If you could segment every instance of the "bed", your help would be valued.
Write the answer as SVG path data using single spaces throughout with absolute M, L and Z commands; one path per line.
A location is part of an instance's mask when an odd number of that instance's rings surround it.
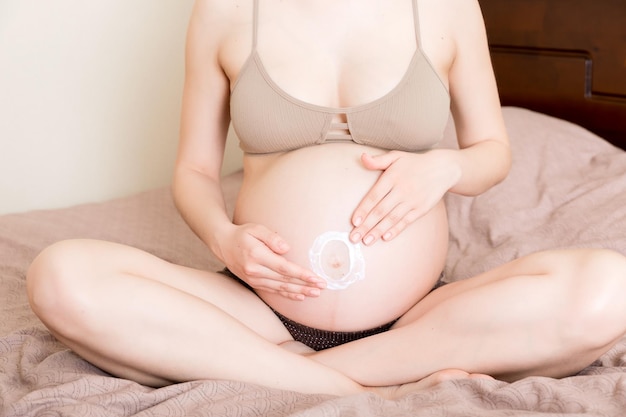
M 160 188 L 120 199 L 53 210 L 43 210 L 0 216 L 0 417 L 48 416 L 446 416 L 626 416 L 626 338 L 577 375 L 561 379 L 531 377 L 512 383 L 495 380 L 453 380 L 390 402 L 372 394 L 338 397 L 281 391 L 235 381 L 206 380 L 183 383 L 155 389 L 109 375 L 86 362 L 55 340 L 30 310 L 25 294 L 25 272 L 31 260 L 43 247 L 61 239 L 80 237 L 104 239 L 136 246 L 168 260 L 193 267 L 215 270 L 222 267 L 176 213 L 168 188 Z M 504 182 L 477 198 L 447 195 L 450 223 L 450 248 L 446 271 L 447 280 L 461 280 L 522 255 L 549 248 L 604 247 L 626 254 L 626 131 L 626 4 L 621 0 L 604 0 L 601 5 L 590 0 L 481 0 L 514 157 L 512 172 Z M 224 177 L 224 196 L 231 211 L 242 177 L 240 172 Z M 454 146 L 453 123 L 448 126 L 442 146 Z

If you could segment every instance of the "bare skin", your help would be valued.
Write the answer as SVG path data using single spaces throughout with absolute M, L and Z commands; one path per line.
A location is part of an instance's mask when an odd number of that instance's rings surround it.
M 258 295 L 220 274 L 173 265 L 137 249 L 102 241 L 63 241 L 43 251 L 28 270 L 28 293 L 33 309 L 56 337 L 83 357 L 110 373 L 154 386 L 197 379 L 231 379 L 302 392 L 346 395 L 373 390 L 389 399 L 452 378 L 482 377 L 486 374 L 510 380 L 530 375 L 565 376 L 580 370 L 612 346 L 625 332 L 626 260 L 621 254 L 601 250 L 552 251 L 526 256 L 478 276 L 429 292 L 445 262 L 447 226 L 442 198 L 447 192 L 478 195 L 503 179 L 511 162 L 478 4 L 468 0 L 419 0 L 422 46 L 443 84 L 449 88 L 460 150 L 438 150 L 417 154 L 378 150 L 353 144 L 343 146 L 325 145 L 278 154 L 245 156 L 243 185 L 234 222 L 227 216 L 220 186 L 220 167 L 229 120 L 228 97 L 251 48 L 252 1 L 198 0 L 190 23 L 181 136 L 173 190 L 178 209 L 190 226 L 224 264 L 255 289 Z M 328 15 L 330 1 L 300 2 L 262 1 L 259 52 L 273 80 L 295 98 L 326 106 L 350 106 L 375 100 L 397 84 L 415 47 L 409 1 L 332 1 L 333 15 Z M 344 292 L 330 291 L 301 259 L 310 243 L 301 237 L 329 226 L 322 208 L 332 204 L 337 224 L 364 245 L 370 276 Z M 366 329 L 402 316 L 389 332 L 315 353 L 296 343 L 267 305 L 300 322 L 330 330 Z M 386 275 L 385 267 L 415 260 L 395 250 L 408 242 L 422 252 L 418 263 Z M 291 203 L 279 216 L 269 202 L 279 200 L 286 184 L 272 178 L 288 178 Z M 323 173 L 340 163 L 348 173 L 325 177 Z M 389 39 L 397 39 L 398 49 L 381 59 Z M 315 205 L 303 200 L 311 186 L 316 186 Z M 297 227 L 284 219 L 301 214 Z M 312 183 L 310 172 L 316 166 L 320 170 Z M 300 81 L 314 75 L 316 83 Z M 313 205 L 317 215 L 305 214 Z

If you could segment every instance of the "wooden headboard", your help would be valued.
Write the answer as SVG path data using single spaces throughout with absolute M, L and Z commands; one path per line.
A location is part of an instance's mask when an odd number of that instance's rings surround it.
M 479 0 L 485 20 L 493 62 L 502 104 L 524 107 L 577 123 L 605 138 L 621 148 L 626 149 L 626 0 Z

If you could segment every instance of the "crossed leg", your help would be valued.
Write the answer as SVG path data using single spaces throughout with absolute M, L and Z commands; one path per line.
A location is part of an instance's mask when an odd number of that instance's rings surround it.
M 336 369 L 363 385 L 391 385 L 420 379 L 444 369 L 457 369 L 472 373 L 485 373 L 508 381 L 531 375 L 561 377 L 578 372 L 605 352 L 626 333 L 626 258 L 618 253 L 601 250 L 544 251 L 524 257 L 472 278 L 447 285 L 432 292 L 403 316 L 389 332 L 313 354 L 310 358 Z
M 136 249 L 112 243 L 96 241 L 67 241 L 49 247 L 33 263 L 28 274 L 28 293 L 33 309 L 56 337 L 86 359 L 113 374 L 150 385 L 198 379 L 233 379 L 289 390 L 342 395 L 364 391 L 363 386 L 388 386 L 421 380 L 442 370 L 458 369 L 462 377 L 468 372 L 493 374 L 503 378 L 515 378 L 530 374 L 560 376 L 575 372 L 594 360 L 626 332 L 626 308 L 621 301 L 626 294 L 626 261 L 623 256 L 607 251 L 574 251 L 542 253 L 520 259 L 477 277 L 442 287 L 423 299 L 399 321 L 391 331 L 310 355 L 302 355 L 280 347 L 293 341 L 283 325 L 260 299 L 240 285 L 217 274 L 174 265 Z
M 32 308 L 56 337 L 84 358 L 107 372 L 148 385 L 159 386 L 174 382 L 203 379 L 220 379 L 239 380 L 289 390 L 343 395 L 363 391 L 362 387 L 338 372 L 278 346 L 292 339 L 280 321 L 258 297 L 239 284 L 216 273 L 200 271 L 172 264 L 134 248 L 102 241 L 78 240 L 60 242 L 43 251 L 35 260 L 28 271 L 27 287 Z

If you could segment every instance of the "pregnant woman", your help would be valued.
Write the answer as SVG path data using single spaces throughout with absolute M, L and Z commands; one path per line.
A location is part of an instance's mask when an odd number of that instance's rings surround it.
M 511 162 L 479 4 L 474 0 L 242 0 L 197 0 L 189 26 L 181 136 L 173 187 L 176 204 L 187 223 L 225 265 L 225 271 L 202 271 L 171 264 L 134 248 L 101 241 L 62 241 L 43 251 L 28 271 L 28 292 L 33 309 L 56 337 L 92 363 L 113 374 L 154 386 L 197 379 L 234 379 L 284 389 L 342 395 L 376 389 L 383 395 L 398 395 L 404 391 L 387 388 L 417 389 L 445 379 L 488 375 L 509 380 L 529 375 L 563 376 L 577 372 L 611 347 L 626 332 L 626 260 L 620 254 L 599 250 L 551 251 L 527 256 L 467 280 L 440 286 L 447 250 L 447 215 L 442 197 L 449 192 L 476 196 L 505 178 Z M 232 220 L 227 214 L 220 187 L 220 171 L 228 127 L 231 120 L 244 150 L 244 179 Z M 450 113 L 454 117 L 460 149 L 437 149 Z

